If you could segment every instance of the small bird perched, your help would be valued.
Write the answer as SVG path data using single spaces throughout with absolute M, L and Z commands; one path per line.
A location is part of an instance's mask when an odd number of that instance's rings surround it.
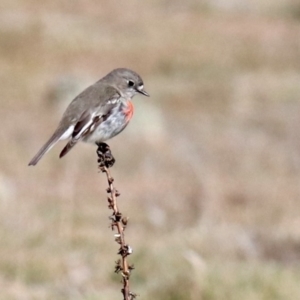
M 43 155 L 51 149 L 58 141 L 68 139 L 69 141 L 60 154 L 60 158 L 67 154 L 74 146 L 78 141 L 82 141 L 92 143 L 98 143 L 103 142 L 113 137 L 121 132 L 127 125 L 132 118 L 134 109 L 131 100 L 138 93 L 148 96 L 150 95 L 144 89 L 143 79 L 134 71 L 124 68 L 119 68 L 114 70 L 79 94 L 68 106 L 56 130 L 50 138 L 29 163 L 29 165 L 36 165 Z

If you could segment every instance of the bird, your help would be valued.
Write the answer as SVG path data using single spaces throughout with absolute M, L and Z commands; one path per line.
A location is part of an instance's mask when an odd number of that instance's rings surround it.
M 68 142 L 61 152 L 59 157 L 62 158 L 80 141 L 97 144 L 110 139 L 124 130 L 133 116 L 134 108 L 131 100 L 135 95 L 140 94 L 149 97 L 149 94 L 145 91 L 143 81 L 140 75 L 130 69 L 124 68 L 117 68 L 112 71 L 79 94 L 69 105 L 64 113 L 60 122 L 57 128 L 49 139 L 29 162 L 29 166 L 33 166 L 37 164 L 42 157 L 59 141 L 64 140 L 68 140 Z

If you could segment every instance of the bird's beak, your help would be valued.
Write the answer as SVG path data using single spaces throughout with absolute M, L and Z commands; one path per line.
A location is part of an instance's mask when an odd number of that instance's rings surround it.
M 149 97 L 150 95 L 145 91 L 143 86 L 141 86 L 137 88 L 137 92 L 139 92 L 139 93 L 144 95 L 145 96 Z

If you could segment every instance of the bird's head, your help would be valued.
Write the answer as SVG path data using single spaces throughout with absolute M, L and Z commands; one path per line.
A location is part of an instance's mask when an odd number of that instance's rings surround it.
M 124 68 L 120 68 L 114 70 L 107 75 L 104 79 L 109 85 L 111 85 L 117 89 L 123 97 L 130 98 L 138 94 L 141 94 L 149 97 L 149 94 L 145 91 L 144 86 L 144 84 L 142 78 L 135 72 L 131 70 Z

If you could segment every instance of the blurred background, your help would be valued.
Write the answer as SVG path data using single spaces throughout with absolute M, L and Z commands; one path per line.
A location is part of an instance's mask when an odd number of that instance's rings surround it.
M 132 276 L 132 290 L 140 295 L 140 299 L 186 300 L 243 299 L 300 299 L 300 201 L 300 136 L 300 3 L 296 0 L 265 1 L 261 0 L 130 0 L 124 1 L 0 0 L 0 29 L 1 150 L 0 161 L 0 299 L 121 299 L 120 275 L 113 274 L 114 262 L 117 258 L 117 247 L 109 227 L 105 176 L 97 171 L 95 146 L 79 144 L 61 161 L 58 156 L 65 143 L 58 144 L 34 167 L 27 167 L 28 162 L 53 132 L 67 104 L 82 90 L 116 67 L 128 67 L 141 74 L 151 98 L 135 97 L 135 115 L 127 129 L 109 143 L 117 160 L 112 172 L 121 195 L 119 205 L 123 213 L 131 219 L 125 237 L 135 251 L 129 260 L 137 267 Z

